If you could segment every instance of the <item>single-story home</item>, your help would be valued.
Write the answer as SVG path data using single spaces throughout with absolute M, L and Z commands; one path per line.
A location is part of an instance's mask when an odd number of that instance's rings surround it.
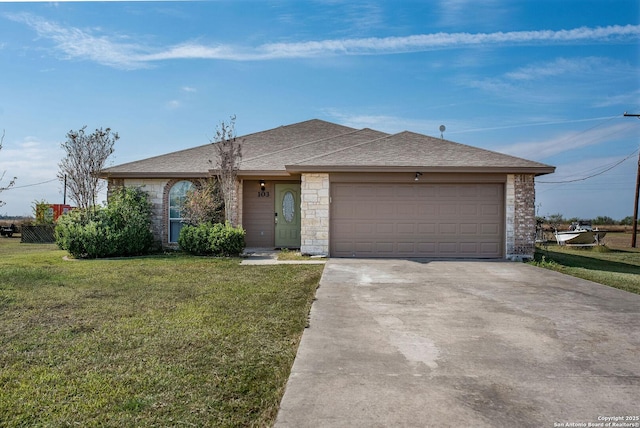
M 407 131 L 393 135 L 367 128 L 358 129 L 315 119 L 238 137 L 242 150 L 235 201 L 237 216 L 232 222 L 246 229 L 246 247 L 271 248 L 300 248 L 302 253 L 335 257 L 405 257 L 522 259 L 532 257 L 536 230 L 534 176 L 555 172 L 553 166 Z M 101 177 L 107 179 L 109 191 L 121 186 L 140 186 L 150 194 L 153 205 L 155 238 L 165 247 L 175 246 L 182 221 L 180 217 L 180 204 L 189 188 L 214 174 L 216 152 L 210 143 L 197 147 L 107 168 L 101 172 Z

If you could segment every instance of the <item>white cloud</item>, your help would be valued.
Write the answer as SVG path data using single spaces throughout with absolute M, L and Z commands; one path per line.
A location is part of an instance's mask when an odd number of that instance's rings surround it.
M 206 44 L 194 41 L 189 41 L 166 47 L 152 47 L 120 35 L 106 35 L 96 29 L 87 30 L 59 25 L 31 14 L 5 14 L 8 19 L 24 23 L 34 29 L 40 37 L 53 41 L 57 50 L 69 59 L 89 60 L 111 67 L 129 69 L 148 67 L 151 62 L 181 59 L 202 59 L 244 61 L 253 61 L 340 55 L 372 55 L 420 52 L 441 49 L 456 49 L 472 47 L 525 45 L 548 45 L 599 42 L 612 42 L 636 39 L 640 36 L 640 25 L 612 26 L 590 28 L 586 27 L 556 31 L 548 30 L 482 33 L 444 33 L 422 34 L 397 37 L 346 38 L 295 42 L 268 43 L 256 46 L 237 46 L 221 44 Z
M 61 185 L 56 178 L 58 164 L 53 160 L 62 158 L 63 152 L 58 143 L 44 142 L 32 137 L 26 137 L 19 141 L 12 142 L 5 139 L 5 143 L 0 153 L 0 173 L 5 172 L 4 178 L 0 183 L 0 187 L 7 184 L 10 178 L 17 176 L 15 187 L 1 192 L 0 199 L 7 204 L 0 208 L 0 212 L 18 215 L 32 215 L 32 202 L 44 200 L 53 203 L 62 203 Z
M 193 93 L 197 92 L 197 89 L 193 87 L 188 86 L 184 86 L 181 88 L 183 92 Z
M 594 127 L 584 131 L 575 131 L 559 134 L 549 139 L 523 142 L 501 147 L 496 149 L 498 151 L 520 157 L 531 159 L 543 160 L 562 153 L 574 151 L 601 144 L 610 142 L 613 138 L 626 135 L 631 136 L 637 135 L 637 129 L 634 124 L 625 123 L 618 123 L 610 125 Z
M 619 106 L 624 105 L 629 106 L 629 109 L 638 109 L 640 106 L 639 99 L 640 101 L 640 90 L 638 90 L 627 93 L 612 95 L 607 96 L 593 103 L 593 107 L 602 107 Z
M 148 67 L 145 63 L 139 61 L 138 58 L 145 53 L 146 49 L 141 45 L 135 42 L 130 42 L 128 37 L 108 35 L 93 35 L 98 30 L 84 30 L 68 26 L 62 26 L 30 14 L 6 14 L 5 16 L 11 20 L 24 23 L 36 31 L 40 37 L 53 41 L 58 51 L 62 53 L 66 59 L 90 60 L 111 67 L 125 69 L 134 69 Z
M 505 74 L 505 77 L 512 80 L 534 80 L 554 76 L 570 74 L 574 75 L 579 73 L 592 72 L 596 69 L 598 73 L 604 73 L 611 68 L 611 60 L 606 58 L 592 57 L 586 57 L 584 58 L 558 58 L 552 61 L 548 62 L 530 65 Z
M 596 107 L 616 105 L 616 101 L 632 100 L 630 97 L 610 97 L 596 101 L 594 97 L 601 97 L 601 94 L 612 90 L 611 85 L 612 75 L 617 79 L 635 79 L 638 71 L 630 64 L 604 57 L 588 57 L 566 58 L 560 57 L 550 61 L 533 63 L 495 77 L 475 78 L 467 75 L 459 76 L 456 80 L 460 86 L 477 89 L 501 97 L 526 102 L 558 103 L 581 97 L 581 102 Z M 590 85 L 582 90 L 575 90 L 575 88 L 585 84 L 586 81 Z
M 325 113 L 341 124 L 358 129 L 365 128 L 369 128 L 393 134 L 407 130 L 418 132 L 433 136 L 440 136 L 439 128 L 443 121 L 419 119 L 379 114 L 354 114 L 346 113 L 333 109 L 326 109 Z M 460 124 L 455 124 L 449 121 L 447 127 L 451 126 L 453 128 Z

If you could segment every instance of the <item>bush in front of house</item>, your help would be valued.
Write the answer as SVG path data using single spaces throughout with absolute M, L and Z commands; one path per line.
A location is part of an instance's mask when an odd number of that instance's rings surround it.
M 136 188 L 123 188 L 111 196 L 108 206 L 104 207 L 97 206 L 86 210 L 74 210 L 59 218 L 55 230 L 55 236 L 58 247 L 69 252 L 73 257 L 86 258 L 96 258 L 141 255 L 150 253 L 154 246 L 153 235 L 151 231 L 151 206 L 146 192 Z
M 245 231 L 240 227 L 235 228 L 228 222 L 224 224 L 220 223 L 202 223 L 198 225 L 184 225 L 181 229 L 178 241 L 180 248 L 185 251 L 196 255 L 219 256 L 237 256 L 245 249 Z

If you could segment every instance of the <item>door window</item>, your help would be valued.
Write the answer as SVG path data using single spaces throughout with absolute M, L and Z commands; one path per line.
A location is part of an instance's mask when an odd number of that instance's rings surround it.
M 291 191 L 287 191 L 283 196 L 282 206 L 282 210 L 283 216 L 286 222 L 289 223 L 293 222 L 295 218 L 295 199 L 293 194 Z

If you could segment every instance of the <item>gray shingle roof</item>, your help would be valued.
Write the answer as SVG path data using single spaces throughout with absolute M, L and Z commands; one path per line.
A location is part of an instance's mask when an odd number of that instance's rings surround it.
M 448 168 L 452 169 L 519 168 L 550 168 L 547 165 L 504 154 L 407 131 L 368 141 L 346 148 L 327 153 L 290 165 L 290 169 L 298 169 L 303 170 L 307 167 L 348 167 L 399 167 L 431 169 L 439 169 Z
M 240 174 L 264 173 L 283 174 L 290 172 L 319 171 L 359 171 L 364 169 L 386 171 L 414 169 L 424 171 L 479 171 L 530 172 L 538 174 L 552 173 L 555 168 L 544 164 L 407 131 L 392 135 L 366 128 L 359 130 L 315 119 L 239 137 L 242 144 L 242 161 L 240 165 Z M 215 165 L 215 151 L 211 144 L 201 146 L 103 169 L 102 177 L 204 177 Z

